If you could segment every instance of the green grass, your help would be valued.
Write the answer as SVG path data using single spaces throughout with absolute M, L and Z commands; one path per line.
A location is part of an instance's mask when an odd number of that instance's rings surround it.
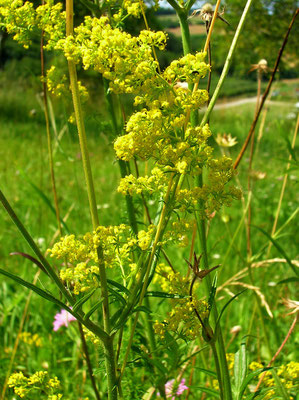
M 38 240 L 43 251 L 48 247 L 57 225 L 53 214 L 29 181 L 33 182 L 53 203 L 51 190 L 43 113 L 34 90 L 21 83 L 16 85 L 11 82 L 4 87 L 4 81 L 0 79 L 0 174 L 1 188 L 20 218 L 34 238 Z M 84 382 L 85 364 L 82 356 L 75 326 L 70 329 L 52 333 L 53 317 L 57 311 L 57 307 L 39 299 L 33 294 L 28 317 L 25 322 L 24 331 L 38 333 L 44 344 L 39 348 L 21 341 L 13 367 L 31 373 L 47 367 L 50 375 L 57 375 L 62 381 L 66 398 L 77 399 L 82 395 L 94 398 L 88 378 Z M 268 114 L 263 137 L 254 161 L 254 170 L 265 172 L 267 177 L 255 182 L 253 198 L 253 223 L 270 233 L 277 205 L 288 156 L 286 139 L 291 140 L 296 121 L 285 117 L 292 111 L 289 106 L 272 105 Z M 119 178 L 118 166 L 115 160 L 109 126 L 104 118 L 103 102 L 89 104 L 87 116 L 87 132 L 101 225 L 106 225 L 127 222 L 124 199 L 116 191 Z M 72 208 L 67 224 L 71 233 L 81 234 L 92 229 L 78 143 L 75 127 L 70 124 L 58 144 L 54 140 L 54 160 L 60 209 L 62 217 Z M 255 284 L 261 288 L 274 315 L 274 320 L 265 314 L 266 325 L 273 355 L 281 343 L 290 324 L 291 318 L 282 317 L 285 313 L 280 297 L 295 299 L 294 284 L 273 286 L 273 283 L 292 275 L 290 268 L 285 263 L 278 263 L 254 271 Z M 6 373 L 28 292 L 0 276 L 0 383 Z M 2 208 L 0 214 L 0 267 L 31 281 L 37 269 L 32 263 L 19 256 L 10 257 L 9 253 L 16 251 L 31 252 Z M 232 207 L 224 209 L 211 220 L 208 242 L 211 266 L 221 263 L 242 215 L 241 202 L 234 202 Z M 231 150 L 232 159 L 236 157 L 248 132 L 254 111 L 254 104 L 229 109 L 214 111 L 210 122 L 213 133 L 230 133 L 238 138 L 238 145 Z M 231 305 L 222 322 L 226 342 L 231 338 L 230 328 L 241 324 L 242 328 L 239 338 L 231 343 L 228 352 L 236 352 L 242 337 L 246 335 L 253 308 L 254 298 L 251 292 L 247 292 Z M 221 267 L 219 275 L 219 285 L 246 266 L 246 235 L 242 225 L 226 264 Z M 282 225 L 297 208 L 296 189 L 298 182 L 297 171 L 291 171 L 283 203 L 278 226 Z M 295 258 L 298 251 L 296 247 L 297 225 L 293 219 L 277 240 L 291 259 Z M 268 358 L 263 339 L 260 343 L 255 338 L 261 334 L 259 323 L 254 322 L 249 348 L 252 359 L 257 359 L 256 354 L 263 359 Z M 253 249 L 257 261 L 264 259 L 267 238 L 252 227 Z M 188 249 L 168 248 L 167 253 L 178 269 L 187 269 L 184 258 L 188 258 Z M 296 342 L 291 340 L 286 346 L 280 362 L 295 360 Z M 246 197 L 248 151 L 241 165 L 238 175 Z M 66 123 L 64 115 L 58 105 L 54 104 L 58 133 Z M 157 316 L 168 308 L 167 302 L 155 303 L 154 309 Z M 101 363 L 98 372 L 100 385 L 105 385 L 104 369 Z M 220 292 L 219 309 L 223 306 L 229 297 L 225 292 Z M 46 278 L 41 276 L 39 286 L 52 289 Z M 98 366 L 99 353 L 95 352 L 92 356 L 93 364 Z M 144 344 L 144 338 L 140 330 L 138 334 L 139 345 Z M 277 249 L 272 249 L 271 257 L 281 257 Z M 243 287 L 229 287 L 236 294 Z M 188 346 L 182 342 L 181 351 L 187 352 Z M 132 383 L 128 376 L 128 389 Z M 13 399 L 11 390 L 8 398 Z M 226 217 L 230 223 L 223 222 Z M 132 376 L 135 370 L 132 365 Z

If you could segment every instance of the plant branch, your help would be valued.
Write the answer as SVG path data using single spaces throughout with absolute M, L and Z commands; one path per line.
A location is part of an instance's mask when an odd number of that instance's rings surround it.
M 287 43 L 290 32 L 297 16 L 299 12 L 299 7 L 294 14 L 285 36 L 281 47 L 278 53 L 274 68 L 269 81 L 267 87 L 261 100 L 260 105 L 253 122 L 250 128 L 249 132 L 240 152 L 234 164 L 234 169 L 237 168 L 245 152 L 252 136 L 260 114 L 262 109 L 270 90 L 272 84 L 282 56 L 284 50 Z
M 297 313 L 286 336 L 281 345 L 271 360 L 267 366 L 267 368 L 271 367 L 271 366 L 274 362 L 282 350 L 288 340 L 296 325 L 296 324 L 298 317 L 298 313 Z M 254 392 L 257 392 L 265 376 L 266 372 L 267 371 L 263 372 L 259 380 L 257 385 L 254 390 Z
M 214 107 L 225 79 L 228 73 L 232 58 L 242 29 L 247 15 L 250 7 L 253 0 L 247 0 L 247 2 L 237 28 L 228 54 L 220 77 L 217 85 L 208 107 L 201 122 L 201 126 L 205 125 L 208 120 L 211 113 Z

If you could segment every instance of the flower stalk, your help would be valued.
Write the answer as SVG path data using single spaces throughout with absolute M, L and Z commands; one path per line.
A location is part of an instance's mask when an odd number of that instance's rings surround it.
M 95 231 L 99 224 L 99 220 L 97 210 L 95 193 L 87 143 L 85 128 L 78 85 L 76 66 L 73 60 L 69 59 L 68 62 L 70 81 L 73 101 L 74 109 L 78 132 L 86 183 L 93 228 Z M 99 269 L 100 281 L 101 287 L 101 291 L 103 302 L 102 308 L 104 328 L 106 335 L 103 341 L 106 368 L 108 387 L 108 400 L 116 400 L 118 396 L 117 395 L 116 374 L 115 357 L 113 343 L 114 336 L 111 336 L 108 287 L 105 267 L 102 255 L 102 248 L 98 247 Z M 69 36 L 73 34 L 73 0 L 66 0 L 66 35 Z

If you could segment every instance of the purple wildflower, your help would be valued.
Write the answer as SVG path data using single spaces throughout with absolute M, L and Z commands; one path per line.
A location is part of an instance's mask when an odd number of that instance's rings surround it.
M 188 388 L 185 384 L 185 379 L 182 379 L 178 386 L 177 385 L 174 378 L 165 384 L 165 390 L 166 396 L 167 398 L 171 398 L 171 400 L 175 400 L 176 398 L 176 396 L 180 396 L 184 391 L 188 389 Z M 160 393 L 158 393 L 158 396 L 160 396 Z
M 76 319 L 76 318 L 70 314 L 70 313 L 63 309 L 62 308 L 61 312 L 56 314 L 54 318 L 53 326 L 53 330 L 56 331 L 62 326 L 64 325 L 64 326 L 68 327 L 69 322 L 77 320 Z

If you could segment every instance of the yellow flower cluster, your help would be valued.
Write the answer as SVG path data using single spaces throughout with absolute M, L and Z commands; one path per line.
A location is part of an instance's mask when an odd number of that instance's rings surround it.
M 48 373 L 45 371 L 39 371 L 28 377 L 27 377 L 21 372 L 17 372 L 12 374 L 9 378 L 8 382 L 8 386 L 14 389 L 15 394 L 16 394 L 22 398 L 28 397 L 29 399 L 32 394 L 43 393 L 47 394 L 47 400 L 58 400 L 62 398 L 62 394 L 54 394 L 60 386 L 60 382 L 57 377 L 51 378 L 48 377 Z
M 233 199 L 241 199 L 241 191 L 232 185 L 226 185 L 233 177 L 235 173 L 232 167 L 232 160 L 225 156 L 218 159 L 209 159 L 206 164 L 209 171 L 205 184 L 201 187 L 197 187 L 190 189 L 182 189 L 178 191 L 176 199 L 181 211 L 192 210 L 197 209 L 199 200 L 202 204 L 201 209 L 205 213 L 201 216 L 206 217 L 216 211 L 218 211 L 223 205 L 230 206 Z
M 189 83 L 193 83 L 197 81 L 201 78 L 205 77 L 210 70 L 210 66 L 204 62 L 206 56 L 206 52 L 199 52 L 194 55 L 193 54 L 189 54 L 177 60 L 172 61 L 170 65 L 166 69 L 163 75 L 166 80 L 171 82 L 184 81 Z
M 195 307 L 203 319 L 207 318 L 209 313 L 207 301 L 201 301 L 195 298 L 191 301 L 189 294 L 190 279 L 182 276 L 179 272 L 175 273 L 168 267 L 163 264 L 159 264 L 157 268 L 157 276 L 155 281 L 159 283 L 161 287 L 165 292 L 182 296 L 186 296 L 183 298 L 177 298 L 171 299 L 172 306 L 171 311 L 167 314 L 167 318 L 162 322 L 156 321 L 154 325 L 155 333 L 159 335 L 163 338 L 165 335 L 166 330 L 172 331 L 184 335 L 191 340 L 193 340 L 201 334 L 201 326 L 194 312 Z
M 146 6 L 144 2 L 139 0 L 125 0 L 122 2 L 122 6 L 117 13 L 113 14 L 113 19 L 117 24 L 117 22 L 121 22 L 123 18 L 125 18 L 129 15 L 135 17 L 135 18 L 139 18 L 142 12 L 142 8 L 143 8 L 145 12 Z M 108 0 L 107 3 L 111 6 L 113 7 L 117 6 L 117 0 Z
M 156 167 L 152 171 L 150 176 L 147 175 L 143 177 L 136 178 L 132 174 L 128 175 L 124 178 L 121 179 L 118 188 L 118 192 L 119 192 L 125 195 L 142 194 L 140 193 L 148 194 L 161 193 L 166 189 L 168 181 L 168 176 L 160 168 Z
M 170 226 L 164 236 L 161 244 L 171 243 L 175 243 L 176 244 L 180 247 L 187 247 L 189 243 L 189 236 L 191 231 L 192 233 L 193 223 L 186 219 L 180 219 L 179 221 L 175 221 L 170 224 Z
M 141 249 L 142 250 L 146 250 L 150 247 L 156 227 L 153 225 L 149 225 L 147 231 L 143 230 L 140 230 L 138 233 L 138 245 Z
M 119 267 L 123 268 L 126 267 L 128 274 L 131 273 L 130 265 L 133 261 L 131 255 L 132 251 L 138 247 L 142 250 L 147 250 L 151 243 L 155 227 L 154 225 L 150 225 L 147 229 L 139 232 L 137 237 L 133 235 L 129 226 L 122 224 L 118 226 L 100 226 L 93 232 L 87 233 L 81 238 L 76 238 L 75 235 L 68 235 L 60 239 L 59 242 L 55 243 L 52 249 L 48 249 L 50 256 L 58 259 L 67 260 L 67 265 L 63 267 L 60 273 L 61 279 L 67 282 L 75 294 L 88 291 L 90 289 L 98 287 L 98 281 L 96 277 L 99 273 L 99 262 L 103 262 L 106 268 Z
M 94 345 L 98 345 L 98 347 L 101 343 L 100 339 L 92 332 L 87 329 L 87 328 L 83 326 L 84 336 L 85 334 L 86 339 L 93 343 Z
M 145 81 L 156 75 L 157 64 L 152 55 L 152 46 L 164 49 L 166 42 L 166 35 L 162 32 L 154 32 L 145 30 L 140 32 L 139 36 L 135 37 L 117 28 L 112 28 L 107 17 L 95 18 L 87 16 L 82 24 L 75 28 L 74 36 L 69 36 L 59 41 L 56 47 L 62 50 L 67 58 L 73 60 L 77 63 L 81 61 L 85 69 L 91 68 L 100 73 L 110 81 L 110 87 L 116 92 L 132 93 L 138 91 Z
M 41 347 L 42 345 L 42 340 L 39 336 L 38 334 L 32 334 L 29 332 L 22 332 L 20 335 L 20 339 L 25 343 L 31 345 L 33 345 L 37 347 Z
M 275 371 L 281 382 L 284 387 L 288 390 L 290 395 L 290 399 L 296 398 L 292 394 L 292 388 L 296 391 L 295 387 L 298 385 L 299 375 L 299 362 L 292 361 L 285 365 L 281 365 L 281 366 L 275 369 Z M 273 388 L 266 393 L 263 398 L 266 399 L 271 399 L 275 397 L 275 381 L 272 375 L 271 370 L 265 372 L 265 375 L 263 379 L 263 383 L 266 387 Z M 264 368 L 263 364 L 256 362 L 252 362 L 249 366 L 250 369 L 254 371 L 255 370 Z
M 49 50 L 54 49 L 57 42 L 65 36 L 65 14 L 62 10 L 64 4 L 60 3 L 54 4 L 54 0 L 47 0 L 44 5 L 39 6 L 35 10 L 33 3 L 21 0 L 1 0 L 0 5 L 0 26 L 5 27 L 9 33 L 14 35 L 13 38 L 20 43 L 27 49 L 31 43 L 31 38 L 38 28 L 44 31 L 45 39 L 47 43 L 45 47 Z

